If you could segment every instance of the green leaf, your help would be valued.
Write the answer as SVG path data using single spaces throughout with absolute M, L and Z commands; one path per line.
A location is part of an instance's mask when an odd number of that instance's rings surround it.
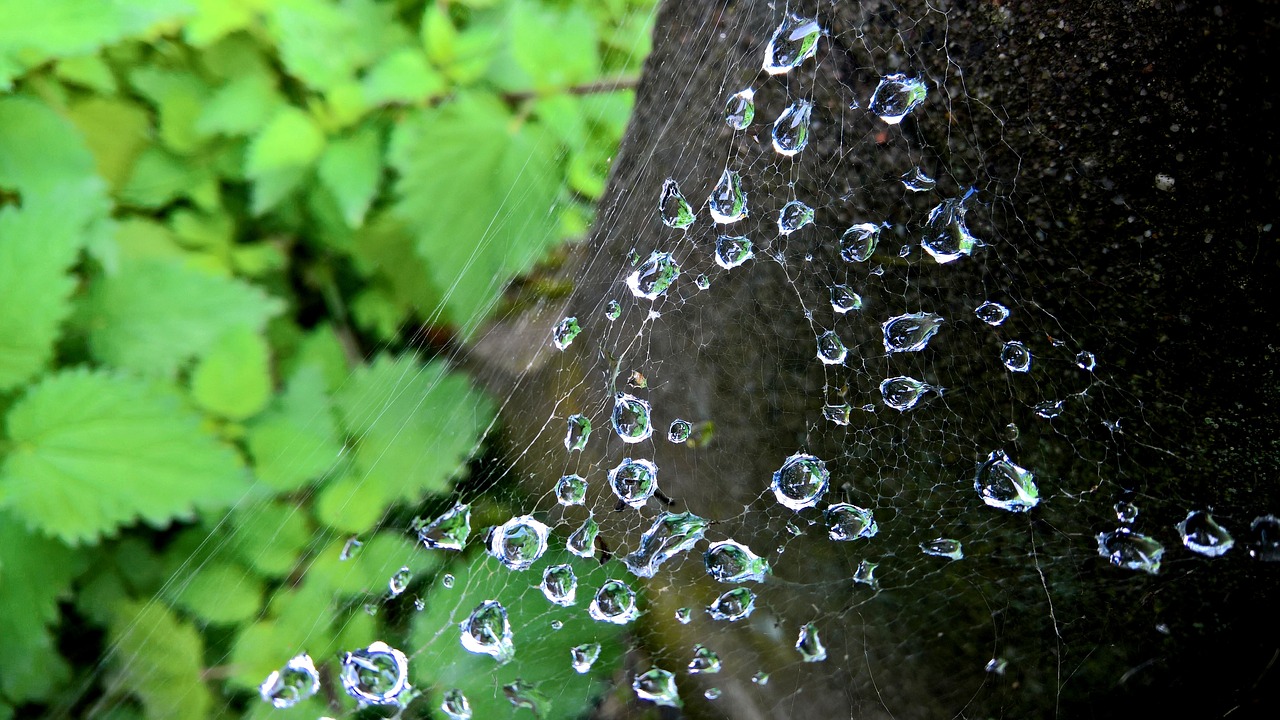
M 210 94 L 210 90 L 203 80 L 193 73 L 184 71 L 165 70 L 149 67 L 136 69 L 129 78 L 134 87 L 157 107 L 159 114 L 159 135 L 162 142 L 168 149 L 180 154 L 191 154 L 202 144 L 203 138 L 196 128 L 196 123 Z
M 259 130 L 278 112 L 284 101 L 277 91 L 272 77 L 264 73 L 244 75 L 234 79 L 218 89 L 204 106 L 196 123 L 196 131 L 207 135 L 220 134 L 232 136 L 246 136 Z
M 123 186 L 132 171 L 134 163 L 148 144 L 148 136 L 151 131 L 150 119 L 146 111 L 137 104 L 117 99 L 93 96 L 83 101 L 72 104 L 68 110 L 68 117 L 79 128 L 93 154 L 98 171 L 113 191 Z
M 349 136 L 337 139 L 329 145 L 319 163 L 318 174 L 320 181 L 333 195 L 342 211 L 343 218 L 350 229 L 360 227 L 378 188 L 383 169 L 380 136 L 374 127 L 364 127 Z
M 187 23 L 184 30 L 184 35 L 187 41 L 197 47 L 208 45 L 237 30 L 244 29 L 252 25 L 259 10 L 268 4 L 268 0 L 193 0 L 195 14 Z
M 271 6 L 269 27 L 279 49 L 280 55 L 288 72 L 313 88 L 327 90 L 353 79 L 357 71 L 369 65 L 387 48 L 408 44 L 409 34 L 395 19 L 393 5 L 369 0 L 348 0 L 338 3 L 321 0 L 279 0 Z
M 241 505 L 235 512 L 230 544 L 237 556 L 261 574 L 268 577 L 282 577 L 294 570 L 303 553 L 307 551 L 313 539 L 313 533 L 305 511 L 293 503 L 280 501 Z
M 172 602 L 207 624 L 224 625 L 238 623 L 256 616 L 262 604 L 263 590 L 262 582 L 240 565 L 233 563 L 214 561 L 202 565 L 181 583 L 168 589 L 167 595 L 172 597 Z
M 421 41 L 431 62 L 442 71 L 452 82 L 462 85 L 469 85 L 484 76 L 494 62 L 502 41 L 501 28 L 495 23 L 478 22 L 460 32 L 441 4 L 429 3 L 425 9 L 421 27 Z
M 553 142 L 544 128 L 516 121 L 495 97 L 477 93 L 460 96 L 457 102 L 403 118 L 392 137 L 389 161 L 399 174 L 394 211 L 417 235 L 418 252 L 428 261 L 431 278 L 444 303 L 447 318 L 462 326 L 465 335 L 476 328 L 495 304 L 507 279 L 527 271 L 554 241 L 552 212 L 561 177 Z
M 247 438 L 248 449 L 254 460 L 254 470 L 260 480 L 274 489 L 283 492 L 295 490 L 320 477 L 334 466 L 342 449 L 320 365 L 311 364 L 299 367 L 271 409 L 250 425 Z
M 437 71 L 428 64 L 425 54 L 420 49 L 409 47 L 394 51 L 372 68 L 363 82 L 367 102 L 377 105 L 399 102 L 406 103 L 420 103 L 443 95 L 446 89 L 445 81 Z
M 190 517 L 196 509 L 220 509 L 236 501 L 247 489 L 246 476 L 235 453 L 202 431 L 200 417 L 182 404 L 176 393 L 160 385 L 100 372 L 69 370 L 53 375 L 33 388 L 8 412 L 7 433 L 12 448 L 0 472 L 0 504 L 10 508 L 30 526 L 72 544 L 93 542 L 140 518 L 154 527 L 163 527 L 176 518 Z
M 124 603 L 118 610 L 110 626 L 110 636 L 115 650 L 113 666 L 112 691 L 123 690 L 137 697 L 143 705 L 146 719 L 157 720 L 182 717 L 197 720 L 208 717 L 213 701 L 211 693 L 202 680 L 204 645 L 200 634 L 191 624 L 182 622 L 166 606 L 153 601 Z
M 116 195 L 123 203 L 141 208 L 158 209 L 182 197 L 189 197 L 201 204 L 205 204 L 209 196 L 217 194 L 217 179 L 205 163 L 195 163 L 181 159 L 159 147 L 150 147 L 143 151 L 135 163 L 128 179 Z
M 103 60 L 101 56 L 95 53 L 62 59 L 58 61 L 55 70 L 57 76 L 65 82 L 82 86 L 104 94 L 114 94 L 117 89 L 117 83 L 109 65 Z
M 59 542 L 29 533 L 7 513 L 0 513 L 0 695 L 17 702 L 49 699 L 69 677 L 66 661 L 61 657 L 49 629 L 59 618 L 58 601 L 68 594 L 72 580 L 84 565 L 81 555 Z
M 270 348 L 262 334 L 241 326 L 223 334 L 195 367 L 191 380 L 192 397 L 198 405 L 210 413 L 233 420 L 245 420 L 257 414 L 266 406 L 272 391 L 270 360 Z
M 283 106 L 250 143 L 245 166 L 246 175 L 255 182 L 253 206 L 255 214 L 265 212 L 277 203 L 303 180 L 306 172 L 324 151 L 325 135 L 310 115 L 292 106 Z
M 508 39 L 506 50 L 512 62 L 501 62 L 494 65 L 496 80 L 501 86 L 511 89 L 533 89 L 545 92 L 594 80 L 600 76 L 599 41 L 594 22 L 581 8 L 559 11 L 528 0 L 513 3 L 507 15 L 506 31 Z
M 269 319 L 283 310 L 282 303 L 266 295 L 255 287 L 234 279 L 210 275 L 173 262 L 145 260 L 124 263 L 119 274 L 101 279 L 91 291 L 86 307 L 90 328 L 90 346 L 97 359 L 115 366 L 153 375 L 172 375 L 183 363 L 207 353 L 221 336 L 232 328 L 245 327 L 260 331 Z

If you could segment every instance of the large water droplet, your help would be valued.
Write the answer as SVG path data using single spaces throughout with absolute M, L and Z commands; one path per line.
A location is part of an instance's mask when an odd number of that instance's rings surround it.
M 738 267 L 754 256 L 752 242 L 746 236 L 730 236 L 722 235 L 717 238 L 715 256 L 716 263 L 724 269 L 730 269 Z
M 834 331 L 826 331 L 817 338 L 817 358 L 823 363 L 829 365 L 842 364 L 847 356 L 847 347 Z
M 773 476 L 772 489 L 778 501 L 785 506 L 796 511 L 815 506 L 825 492 L 829 481 L 829 474 L 824 461 L 810 454 L 797 453 L 788 457 Z
M 420 540 L 428 549 L 441 549 L 459 551 L 463 550 L 470 533 L 470 505 L 458 503 L 451 509 L 427 524 L 414 527 Z
M 566 349 L 580 333 L 581 329 L 576 317 L 565 317 L 556 326 L 553 331 L 552 342 L 555 347 L 560 350 Z
M 713 543 L 704 555 L 704 561 L 708 574 L 714 579 L 723 583 L 763 582 L 770 569 L 769 563 L 764 559 L 754 554 L 747 546 L 732 540 Z
M 541 589 L 549 601 L 560 606 L 572 606 L 576 599 L 577 579 L 572 567 L 566 563 L 547 567 L 544 572 Z
M 1133 532 L 1130 528 L 1122 527 L 1112 532 L 1100 533 L 1097 537 L 1100 556 L 1107 558 L 1111 564 L 1127 569 L 1143 571 L 1152 574 L 1158 573 L 1164 549 L 1160 543 L 1152 538 Z
M 795 647 L 800 653 L 804 662 L 812 663 L 824 661 L 827 657 L 827 652 L 821 641 L 818 629 L 813 623 L 808 623 L 801 628 Z
M 667 178 L 663 184 L 658 207 L 662 222 L 669 227 L 680 229 L 686 228 L 694 222 L 695 216 L 692 208 L 681 192 L 677 182 L 671 178 Z
M 467 619 L 460 623 L 460 637 L 462 646 L 469 652 L 493 656 L 501 665 L 509 662 L 514 656 L 513 636 L 506 609 L 496 599 L 483 602 L 475 608 Z
M 546 525 L 527 515 L 512 518 L 502 525 L 494 528 L 489 539 L 488 552 L 511 570 L 520 571 L 528 569 L 547 549 L 549 529 Z
M 651 410 L 648 402 L 627 393 L 618 393 L 615 397 L 615 404 L 611 417 L 612 424 L 615 431 L 625 444 L 637 443 L 647 439 L 652 435 Z
M 838 284 L 831 287 L 831 304 L 833 309 L 836 313 L 843 314 L 852 311 L 861 310 L 863 301 L 860 295 L 853 291 L 847 286 L 842 284 Z
M 681 419 L 677 419 L 671 422 L 668 432 L 668 441 L 674 443 L 685 443 L 689 438 L 692 431 L 692 424 L 685 420 Z
M 1001 351 L 1001 362 L 1011 372 L 1025 373 L 1030 371 L 1032 360 L 1032 354 L 1025 344 L 1019 341 L 1009 341 L 1004 344 Z
M 567 547 L 570 552 L 581 557 L 590 558 L 594 556 L 595 552 L 594 544 L 599 531 L 599 526 L 593 517 L 589 517 L 579 528 L 572 533 L 567 541 Z
M 564 442 L 566 449 L 570 451 L 580 451 L 584 449 L 591 434 L 592 426 L 591 420 L 580 414 L 575 414 L 568 417 L 566 434 Z
M 1192 511 L 1176 526 L 1185 546 L 1194 552 L 1210 557 L 1216 557 L 1224 554 L 1234 546 L 1234 540 L 1227 530 L 1217 523 L 1209 512 L 1203 511 Z
M 936 185 L 936 180 L 927 175 L 918 167 L 914 167 L 902 176 L 901 180 L 905 188 L 913 192 L 924 192 L 933 189 Z
M 407 588 L 412 579 L 412 571 L 407 567 L 401 567 L 397 572 L 392 575 L 388 582 L 389 596 L 393 598 L 402 594 Z
M 570 474 L 560 478 L 557 484 L 555 493 L 559 504 L 566 506 L 575 506 L 584 504 L 587 488 L 586 480 L 577 474 Z
M 602 585 L 596 593 L 589 608 L 589 615 L 597 621 L 621 625 L 626 624 L 634 620 L 639 614 L 636 602 L 636 593 L 624 583 L 618 580 L 609 580 Z
M 728 591 L 719 596 L 707 609 L 708 614 L 715 620 L 734 622 L 749 617 L 754 610 L 755 596 L 750 590 L 744 587 L 739 587 Z
M 748 88 L 731 95 L 727 101 L 725 111 L 725 123 L 735 130 L 742 130 L 748 127 L 754 119 L 755 112 L 754 89 Z
M 271 673 L 261 684 L 259 689 L 262 699 L 276 708 L 289 708 L 315 695 L 320 685 L 319 674 L 311 658 L 304 653 L 294 657 L 282 668 Z
M 888 353 L 905 352 L 917 352 L 924 349 L 943 323 L 944 319 L 936 314 L 924 312 L 894 316 L 882 324 L 884 347 Z
M 1003 450 L 995 450 L 979 465 L 975 478 L 975 487 L 984 503 L 990 506 L 1014 512 L 1025 512 L 1036 506 L 1039 501 L 1039 494 L 1032 472 L 1014 463 Z
M 969 231 L 965 223 L 966 208 L 965 203 L 977 190 L 971 189 L 963 198 L 952 198 L 945 200 L 931 210 L 928 216 L 921 243 L 924 250 L 939 264 L 945 264 L 971 254 L 974 248 L 981 244 Z
M 772 136 L 772 141 L 775 151 L 784 156 L 794 156 L 807 146 L 812 108 L 812 104 L 804 100 L 800 100 L 785 109 L 779 116 L 773 125 Z
M 677 514 L 663 512 L 642 536 L 637 550 L 623 558 L 623 562 L 632 573 L 640 577 L 653 577 L 662 564 L 676 555 L 688 551 L 696 543 L 702 539 L 709 524 L 708 520 L 688 512 Z
M 824 405 L 823 412 L 824 418 L 833 423 L 841 426 L 845 426 L 849 425 L 852 408 L 848 403 L 841 403 L 839 404 L 828 404 Z
M 884 75 L 872 95 L 869 104 L 870 111 L 889 124 L 897 124 L 926 98 L 927 88 L 923 81 L 917 78 L 909 78 L 903 73 Z
M 919 546 L 922 552 L 927 555 L 939 557 L 944 557 L 954 560 L 964 559 L 963 550 L 961 542 L 957 540 L 946 538 L 938 538 L 933 540 L 920 543 Z
M 831 540 L 840 541 L 849 541 L 876 536 L 878 527 L 871 511 L 848 503 L 831 504 L 824 512 L 824 518 L 828 531 L 828 536 Z
M 625 458 L 621 463 L 609 472 L 609 483 L 615 494 L 622 502 L 631 507 L 638 508 L 644 505 L 657 489 L 656 477 L 658 469 L 650 460 Z
M 407 657 L 400 651 L 381 641 L 375 641 L 365 649 L 352 651 L 345 654 L 342 661 L 341 679 L 345 692 L 359 702 L 372 705 L 388 705 L 397 704 L 399 696 L 409 689 Z
M 783 235 L 789 235 L 812 223 L 814 218 L 814 210 L 805 203 L 793 200 L 787 203 L 779 212 L 778 223 L 779 232 Z
M 712 674 L 719 673 L 722 668 L 721 660 L 717 653 L 710 649 L 700 644 L 694 646 L 694 654 L 692 659 L 687 666 L 690 674 Z
M 975 316 L 986 324 L 993 326 L 999 326 L 1009 317 L 1010 313 L 1008 309 L 1004 305 L 990 301 L 986 301 L 979 306 L 974 311 Z
M 739 173 L 726 168 L 709 198 L 709 210 L 714 222 L 722 224 L 732 223 L 742 219 L 748 215 L 747 204 L 747 197 L 741 187 L 741 178 Z
M 882 226 L 870 223 L 858 223 L 847 229 L 842 235 L 839 242 L 841 258 L 847 262 L 863 262 L 870 258 L 874 252 Z
M 856 584 L 863 584 L 877 590 L 879 586 L 878 580 L 875 576 L 875 570 L 879 567 L 878 563 L 872 562 L 864 559 L 860 561 L 859 565 L 855 570 L 852 579 Z
M 578 674 L 585 674 L 590 670 L 600 655 L 602 646 L 598 643 L 588 643 L 571 648 L 570 653 L 572 667 Z
M 637 697 L 643 700 L 651 701 L 660 706 L 681 707 L 682 704 L 679 697 L 674 675 L 670 671 L 654 668 L 634 678 L 632 687 Z
M 468 700 L 461 690 L 454 688 L 444 692 L 440 708 L 450 720 L 472 720 L 472 710 Z
M 879 387 L 884 403 L 888 406 L 899 411 L 906 411 L 914 408 L 924 394 L 934 389 L 931 385 L 907 376 L 897 376 L 883 380 Z
M 1273 515 L 1269 514 L 1255 518 L 1250 525 L 1250 535 L 1248 545 L 1248 551 L 1250 556 L 1256 559 L 1269 562 L 1280 561 L 1280 519 Z
M 784 74 L 815 55 L 819 38 L 822 33 L 822 29 L 815 19 L 809 19 L 788 13 L 774 33 L 766 47 L 763 68 L 770 75 Z
M 680 268 L 675 262 L 670 253 L 654 252 L 648 260 L 627 277 L 626 282 L 632 293 L 637 297 L 654 301 L 668 290 L 680 273 Z

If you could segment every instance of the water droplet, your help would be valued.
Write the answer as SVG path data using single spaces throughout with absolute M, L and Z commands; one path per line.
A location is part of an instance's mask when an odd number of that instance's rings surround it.
M 637 698 L 650 701 L 662 706 L 681 707 L 674 675 L 670 671 L 655 668 L 635 677 L 632 686 Z
M 788 13 L 774 33 L 766 47 L 763 68 L 770 75 L 784 74 L 798 66 L 805 60 L 814 56 L 816 52 L 818 40 L 823 31 L 815 19 L 809 19 Z
M 562 606 L 572 606 L 576 599 L 577 579 L 572 567 L 567 564 L 551 565 L 544 571 L 541 590 L 550 602 Z
M 754 610 L 755 594 L 745 587 L 739 587 L 728 591 L 719 596 L 707 609 L 708 614 L 715 620 L 734 622 L 749 617 Z
M 282 668 L 271 673 L 259 687 L 260 694 L 263 700 L 280 709 L 289 708 L 315 695 L 320 685 L 319 674 L 311 658 L 304 653 L 294 657 Z
M 407 680 L 408 662 L 405 654 L 381 641 L 375 641 L 365 649 L 346 653 L 342 659 L 341 679 L 345 692 L 359 702 L 374 705 L 387 705 L 396 704 L 400 695 L 410 688 Z
M 1010 313 L 1008 309 L 1001 304 L 990 301 L 986 301 L 979 306 L 974 311 L 975 316 L 986 324 L 993 326 L 999 326 L 1009 317 Z
M 564 442 L 566 449 L 570 451 L 583 451 L 591 434 L 592 426 L 591 420 L 580 414 L 575 414 L 568 417 L 566 434 Z
M 663 223 L 669 227 L 680 229 L 686 228 L 694 222 L 695 216 L 692 208 L 681 192 L 677 183 L 673 178 L 668 178 L 663 182 L 658 208 Z
M 602 585 L 596 593 L 589 608 L 589 615 L 597 621 L 621 625 L 626 624 L 634 620 L 639 614 L 636 602 L 636 593 L 624 583 L 618 580 L 609 580 Z
M 1061 415 L 1064 407 L 1064 401 L 1060 400 L 1047 400 L 1037 403 L 1034 407 L 1035 414 L 1045 419 L 1054 419 Z
M 623 558 L 623 562 L 632 573 L 640 577 L 653 577 L 661 565 L 676 555 L 688 551 L 696 543 L 702 539 L 709 524 L 708 520 L 688 512 L 677 514 L 663 512 L 642 536 L 637 550 Z
M 717 238 L 715 256 L 716 264 L 725 269 L 730 269 L 738 267 L 754 256 L 752 242 L 744 236 L 730 236 L 722 235 Z
M 689 624 L 692 618 L 692 612 L 690 608 L 686 607 L 682 607 L 676 610 L 675 617 L 680 624 L 685 625 Z
M 693 658 L 688 665 L 688 670 L 690 674 L 712 674 L 719 673 L 722 668 L 721 660 L 717 653 L 710 649 L 700 644 L 694 646 L 694 653 Z
M 606 318 L 611 321 L 613 321 L 620 317 L 621 311 L 621 305 L 615 300 L 610 300 L 606 307 Z
M 576 317 L 566 317 L 561 320 L 554 329 L 552 339 L 553 344 L 557 349 L 562 350 L 566 349 L 574 340 L 579 334 L 581 330 Z
M 1124 524 L 1132 524 L 1137 518 L 1139 514 L 1139 508 L 1134 504 L 1130 502 L 1121 500 L 1114 505 L 1114 511 L 1118 521 Z
M 704 693 L 704 697 L 708 700 L 713 701 L 721 697 L 722 693 L 720 689 L 712 687 L 707 689 Z
M 785 109 L 779 116 L 773 125 L 772 136 L 772 143 L 775 151 L 784 156 L 790 157 L 796 155 L 807 146 L 812 104 L 804 100 L 800 100 Z
M 563 629 L 563 622 L 559 620 L 553 620 L 550 624 L 551 630 L 559 630 Z
M 443 695 L 441 705 L 441 709 L 450 720 L 470 720 L 472 716 L 472 710 L 468 700 L 461 690 L 454 688 L 446 691 Z
M 494 528 L 489 539 L 488 552 L 511 570 L 523 571 L 529 568 L 547 549 L 549 529 L 546 525 L 527 515 L 512 518 L 502 525 Z
M 701 290 L 706 290 L 710 288 L 711 284 L 709 277 L 705 274 L 700 274 L 695 280 L 695 286 Z
M 842 235 L 839 242 L 841 258 L 847 262 L 863 262 L 870 258 L 874 252 L 882 226 L 870 223 L 860 223 L 848 228 Z
M 622 502 L 633 508 L 638 508 L 644 505 L 657 489 L 656 479 L 658 468 L 650 460 L 626 458 L 609 472 L 609 483 L 615 494 Z
M 847 349 L 842 341 L 834 331 L 826 331 L 817 338 L 817 358 L 823 363 L 829 365 L 842 364 L 847 356 Z
M 454 587 L 455 579 L 453 575 L 447 572 L 442 578 L 442 583 L 445 588 L 450 589 Z
M 853 575 L 852 579 L 855 583 L 866 585 L 874 589 L 878 589 L 879 585 L 875 572 L 879 565 L 864 559 L 860 562 Z
M 1139 570 L 1152 574 L 1158 573 L 1164 549 L 1160 543 L 1152 538 L 1133 532 L 1129 527 L 1123 527 L 1111 532 L 1097 534 L 1099 555 L 1105 558 L 1113 565 L 1132 570 Z
M 831 304 L 833 309 L 836 313 L 843 314 L 852 311 L 860 310 L 863 305 L 863 301 L 860 295 L 853 291 L 848 286 L 841 284 L 831 286 Z
M 472 653 L 491 655 L 501 664 L 509 662 L 514 656 L 513 636 L 506 609 L 497 600 L 487 600 L 478 605 L 466 620 L 460 623 L 461 641 L 463 648 Z
M 977 190 L 972 188 L 961 198 L 949 198 L 933 208 L 929 213 L 921 243 L 924 250 L 939 264 L 945 264 L 971 254 L 974 248 L 982 244 L 969 231 L 965 223 L 966 202 Z
M 1004 344 L 1001 351 L 1001 361 L 1006 368 L 1012 372 L 1026 373 L 1030 370 L 1032 359 L 1031 351 L 1021 341 L 1009 341 Z
M 944 319 L 936 314 L 925 312 L 919 312 L 892 317 L 882 325 L 884 347 L 888 353 L 905 352 L 917 352 L 924 349 L 943 323 Z
M 431 522 L 414 528 L 420 541 L 429 549 L 440 549 L 461 551 L 465 545 L 470 533 L 470 505 L 458 503 L 449 510 Z
M 568 506 L 583 505 L 587 490 L 586 480 L 577 474 L 571 474 L 561 477 L 557 484 L 555 493 L 558 501 L 561 505 Z
M 760 686 L 768 685 L 769 679 L 769 674 L 762 671 L 755 674 L 752 678 L 752 682 Z
M 567 541 L 567 547 L 570 552 L 581 557 L 588 558 L 593 557 L 595 552 L 594 544 L 600 528 L 593 517 L 589 517 L 579 528 L 572 533 Z
M 829 479 L 829 474 L 824 461 L 812 455 L 801 453 L 797 453 L 788 457 L 773 476 L 772 489 L 778 501 L 785 506 L 796 511 L 815 506 L 826 490 Z
M 754 89 L 748 88 L 731 95 L 726 103 L 725 114 L 725 121 L 727 125 L 736 130 L 742 130 L 748 127 L 754 119 L 755 112 Z
M 927 175 L 918 167 L 914 167 L 901 177 L 901 181 L 905 188 L 913 192 L 923 192 L 931 190 L 936 186 L 936 180 Z
M 824 406 L 823 413 L 825 418 L 829 421 L 842 426 L 847 426 L 850 420 L 851 406 L 845 402 L 841 404 L 828 404 Z
M 363 605 L 363 609 L 366 614 L 372 617 L 377 615 L 379 608 L 377 604 L 373 602 L 368 602 Z
M 339 560 L 346 561 L 356 556 L 364 544 L 355 536 L 351 536 L 345 543 L 340 553 Z
M 704 555 L 704 561 L 708 574 L 714 579 L 722 583 L 763 582 L 770 569 L 769 563 L 764 559 L 754 554 L 747 546 L 732 540 L 712 543 Z
M 412 579 L 412 571 L 407 567 L 401 567 L 397 572 L 392 575 L 388 582 L 389 596 L 393 598 L 402 594 L 407 588 Z
M 840 541 L 851 541 L 862 538 L 869 538 L 875 536 L 878 531 L 878 527 L 871 511 L 848 503 L 840 503 L 829 506 L 824 512 L 824 518 L 828 531 L 828 536 L 831 540 Z
M 882 120 L 891 125 L 900 123 L 902 119 L 926 98 L 927 88 L 923 81 L 917 78 L 909 78 L 903 73 L 884 75 L 873 93 L 869 103 L 869 109 Z
M 790 201 L 779 211 L 778 224 L 779 232 L 783 235 L 789 235 L 812 223 L 814 219 L 814 210 L 805 203 L 798 201 Z
M 709 210 L 714 222 L 722 224 L 732 223 L 742 219 L 748 215 L 746 194 L 742 191 L 740 174 L 726 168 L 709 198 Z
M 1255 518 L 1250 525 L 1250 536 L 1248 544 L 1248 550 L 1250 557 L 1260 560 L 1270 562 L 1280 561 L 1280 519 L 1273 515 L 1269 514 Z
M 927 542 L 922 542 L 919 546 L 923 553 L 930 556 L 943 557 L 953 560 L 960 560 L 964 558 L 962 544 L 957 540 L 945 538 L 938 538 Z
M 692 424 L 682 419 L 676 419 L 671 423 L 668 433 L 668 440 L 673 443 L 682 443 L 688 440 L 692 431 Z
M 1005 426 L 1003 435 L 1006 440 L 1013 441 L 1018 439 L 1020 432 L 1018 426 L 1014 423 L 1010 422 Z
M 1223 556 L 1234 544 L 1234 540 L 1227 530 L 1217 523 L 1209 512 L 1203 511 L 1192 511 L 1176 526 L 1185 546 L 1194 552 L 1210 557 Z
M 917 379 L 905 376 L 897 376 L 883 380 L 879 387 L 884 403 L 888 406 L 899 411 L 906 411 L 914 408 L 924 394 L 936 388 Z
M 1075 362 L 1080 369 L 1091 372 L 1095 369 L 1097 364 L 1095 355 L 1091 352 L 1087 351 L 1082 351 L 1076 355 Z
M 646 401 L 626 393 L 618 393 L 615 397 L 615 404 L 611 417 L 613 428 L 624 443 L 633 444 L 648 439 L 652 434 L 652 427 L 650 413 L 650 404 Z
M 984 503 L 990 506 L 1014 512 L 1025 512 L 1037 505 L 1039 501 L 1039 494 L 1032 472 L 1014 463 L 1003 450 L 994 450 L 978 468 L 975 478 L 975 487 Z
M 1000 658 L 992 658 L 985 666 L 985 671 L 989 673 L 1000 675 L 1004 675 L 1007 670 L 1008 664 L 1007 660 Z
M 536 684 L 517 678 L 516 680 L 503 686 L 503 693 L 512 706 L 517 709 L 527 709 L 531 711 L 536 718 L 543 718 L 545 710 L 549 705 L 549 700 L 538 688 Z
M 664 294 L 680 274 L 680 268 L 675 262 L 670 253 L 654 252 L 648 260 L 627 277 L 626 284 L 636 297 L 652 300 L 656 300 L 660 295 Z
M 414 599 L 414 607 L 416 611 L 420 612 L 425 609 L 425 601 L 420 597 Z
M 812 663 L 824 661 L 827 657 L 827 652 L 821 641 L 818 629 L 813 623 L 808 623 L 802 627 L 795 646 L 802 656 L 804 662 Z
M 602 646 L 598 643 L 588 643 L 571 648 L 570 653 L 572 666 L 575 671 L 580 674 L 585 674 L 590 670 L 600 655 Z

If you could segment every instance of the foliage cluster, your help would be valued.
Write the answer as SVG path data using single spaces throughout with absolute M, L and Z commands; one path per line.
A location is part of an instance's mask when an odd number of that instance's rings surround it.
M 467 594 L 501 595 L 503 577 L 411 546 L 397 518 L 439 506 L 494 421 L 495 406 L 439 355 L 439 337 L 465 339 L 499 304 L 504 288 L 564 240 L 582 236 L 631 109 L 629 83 L 646 51 L 651 0 L 44 0 L 0 3 L 0 628 L 0 718 L 57 712 L 111 718 L 333 715 L 332 699 L 320 697 L 288 713 L 253 699 L 258 682 L 298 651 L 322 661 L 376 639 L 414 641 L 414 682 L 433 694 L 446 682 L 469 689 L 478 711 L 494 701 L 492 680 L 438 630 L 459 618 L 412 612 L 413 599 L 438 593 L 446 570 L 463 579 Z M 597 674 L 555 681 L 559 712 L 573 714 L 612 665 L 605 660 Z M 403 565 L 414 571 L 415 583 L 396 603 L 382 603 L 388 576 Z M 549 634 L 525 651 L 540 656 L 568 647 Z M 524 667 L 526 681 L 549 677 L 568 662 Z M 352 534 L 365 541 L 360 555 L 340 562 L 340 549 Z M 499 517 L 495 506 L 477 508 L 479 523 Z M 510 601 L 519 621 L 521 588 Z

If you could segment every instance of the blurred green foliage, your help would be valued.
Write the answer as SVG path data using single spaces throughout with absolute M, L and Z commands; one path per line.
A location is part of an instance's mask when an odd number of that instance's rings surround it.
M 276 711 L 255 698 L 257 683 L 298 651 L 330 664 L 337 653 L 382 638 L 416 652 L 412 680 L 432 698 L 453 685 L 494 692 L 485 664 L 434 634 L 456 622 L 453 603 L 432 605 L 446 569 L 458 576 L 468 595 L 509 596 L 513 614 L 540 624 L 556 613 L 521 605 L 529 589 L 475 565 L 474 556 L 445 557 L 417 548 L 386 518 L 440 506 L 495 420 L 495 406 L 421 337 L 465 339 L 498 308 L 510 280 L 530 272 L 557 244 L 583 236 L 630 112 L 633 83 L 647 50 L 652 0 L 0 0 L 0 586 L 0 718 L 51 713 L 113 718 L 314 717 L 339 711 L 322 695 L 290 711 Z M 618 648 L 608 646 L 596 672 L 559 677 L 572 641 L 567 626 L 523 650 L 537 661 L 524 678 L 547 681 L 555 715 L 580 713 L 619 660 Z M 404 565 L 416 575 L 410 592 L 378 613 L 389 575 Z M 366 543 L 356 558 L 338 560 L 351 534 Z M 427 599 L 427 612 L 403 612 L 417 595 Z M 430 715 L 425 700 L 409 710 Z

